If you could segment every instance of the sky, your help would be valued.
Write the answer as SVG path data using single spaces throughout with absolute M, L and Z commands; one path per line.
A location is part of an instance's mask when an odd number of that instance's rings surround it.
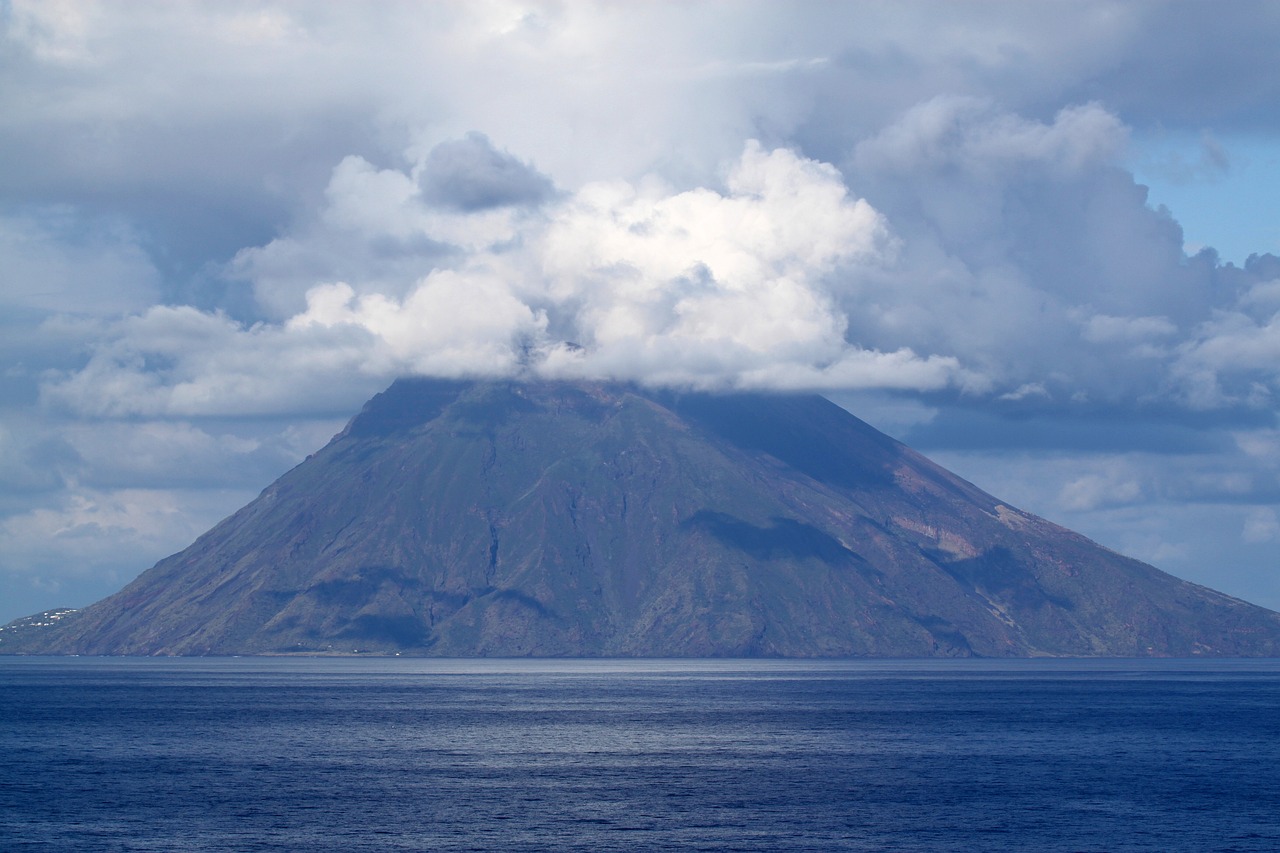
M 89 0 L 0 0 L 0 621 L 100 599 L 216 524 L 326 442 L 367 399 L 399 376 L 610 378 L 691 388 L 817 391 L 1004 500 L 1186 579 L 1280 610 L 1280 63 L 1280 5 L 1273 2 L 606 2 L 93 2 Z

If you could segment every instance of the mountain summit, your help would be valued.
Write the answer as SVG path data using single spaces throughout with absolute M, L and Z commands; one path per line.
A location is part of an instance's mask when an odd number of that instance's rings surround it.
M 1280 615 L 1186 582 L 998 501 L 819 396 L 659 392 L 613 383 L 442 381 L 400 380 L 372 399 L 338 436 L 184 551 L 159 562 L 120 592 L 80 612 L 21 620 L 0 631 L 0 652 L 171 655 L 371 652 L 458 656 L 1159 656 L 1280 654 Z

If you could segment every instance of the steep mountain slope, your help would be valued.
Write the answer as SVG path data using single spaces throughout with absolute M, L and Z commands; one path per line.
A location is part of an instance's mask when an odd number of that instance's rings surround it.
M 619 384 L 402 380 L 372 400 L 341 434 L 187 549 L 160 562 L 120 592 L 83 611 L 0 633 L 0 651 L 99 654 L 394 653 L 444 655 L 798 656 L 1273 655 L 1280 653 L 1280 615 L 1182 581 L 996 500 L 820 397 L 654 392 Z

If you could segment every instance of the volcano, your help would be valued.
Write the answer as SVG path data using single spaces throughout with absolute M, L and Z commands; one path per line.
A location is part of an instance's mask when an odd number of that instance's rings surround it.
M 161 561 L 118 593 L 83 610 L 18 621 L 0 631 L 0 652 L 97 655 L 386 654 L 457 656 L 883 656 L 1272 656 L 1280 653 L 1280 615 L 1173 577 L 992 497 L 819 396 L 659 391 L 618 383 L 411 380 L 400 380 L 377 396 L 331 441 L 185 550 Z

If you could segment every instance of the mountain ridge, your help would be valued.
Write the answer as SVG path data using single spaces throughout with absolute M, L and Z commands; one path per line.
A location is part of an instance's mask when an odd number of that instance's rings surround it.
M 236 513 L 108 599 L 34 628 L 0 631 L 0 653 L 159 654 L 407 654 L 465 656 L 803 656 L 1280 655 L 1280 615 L 1165 574 L 1000 501 L 817 395 L 681 392 L 606 382 L 513 382 L 414 379 L 398 381 L 368 402 L 337 436 Z

